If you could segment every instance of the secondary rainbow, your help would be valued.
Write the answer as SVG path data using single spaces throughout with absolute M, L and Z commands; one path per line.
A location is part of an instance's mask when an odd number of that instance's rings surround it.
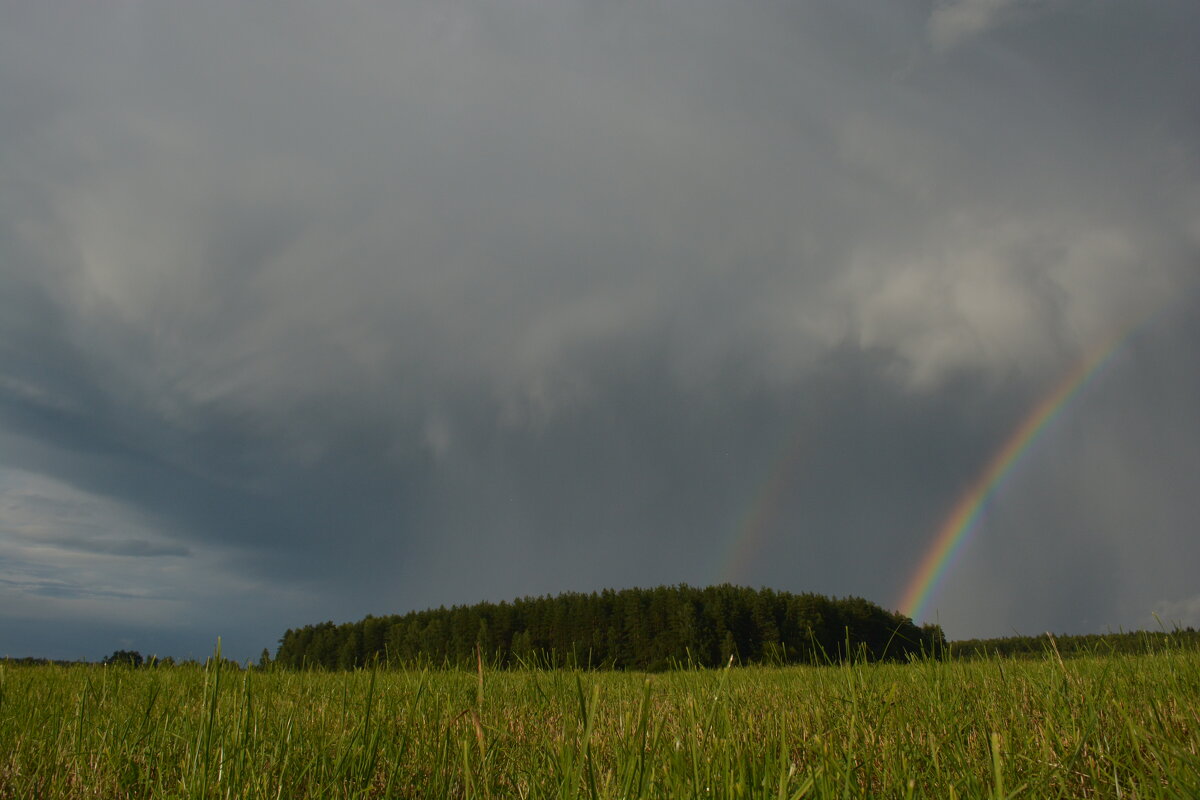
M 722 582 L 738 582 L 744 579 L 756 554 L 762 547 L 763 532 L 775 517 L 782 495 L 789 484 L 793 472 L 803 453 L 802 437 L 797 435 L 788 438 L 786 447 L 775 458 L 767 480 L 756 493 L 746 513 L 736 528 L 737 532 L 730 547 L 721 562 L 720 578 Z
M 1022 420 L 953 507 L 938 530 L 928 550 L 910 579 L 898 605 L 902 613 L 919 621 L 929 601 L 972 530 L 987 500 L 1046 428 L 1060 413 L 1068 403 L 1110 360 L 1132 333 L 1132 326 L 1079 362 Z

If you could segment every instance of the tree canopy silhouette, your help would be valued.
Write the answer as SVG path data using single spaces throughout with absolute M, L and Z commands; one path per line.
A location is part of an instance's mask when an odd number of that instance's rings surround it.
M 914 654 L 940 652 L 946 642 L 938 626 L 916 626 L 911 619 L 857 597 L 836 599 L 814 594 L 795 594 L 725 584 L 701 589 L 686 585 L 567 594 L 419 611 L 340 624 L 325 622 L 285 632 L 274 663 L 285 668 L 317 667 L 350 669 L 373 663 L 396 666 L 418 663 L 452 666 L 473 665 L 477 646 L 491 665 L 502 667 L 533 663 L 599 668 L 662 670 L 676 665 L 714 667 L 734 661 L 744 664 L 824 663 L 849 657 L 873 660 L 903 660 Z

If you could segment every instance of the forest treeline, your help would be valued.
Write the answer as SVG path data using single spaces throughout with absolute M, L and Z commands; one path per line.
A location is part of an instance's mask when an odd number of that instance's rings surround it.
M 796 594 L 726 585 L 700 589 L 685 585 L 566 594 L 411 612 L 339 624 L 325 622 L 285 632 L 275 659 L 277 667 L 347 669 L 374 663 L 393 666 L 420 664 L 473 666 L 477 647 L 490 666 L 505 667 L 527 664 L 576 666 L 586 668 L 657 670 L 678 666 L 716 667 L 734 661 L 741 664 L 824 663 L 850 657 L 872 660 L 900 660 L 945 649 L 944 637 L 939 626 L 916 626 L 909 618 L 857 597 L 835 599 L 813 594 Z
M 1002 638 L 959 640 L 949 644 L 950 655 L 956 659 L 993 658 L 998 656 L 1010 658 L 1041 658 L 1057 654 L 1063 657 L 1087 655 L 1142 654 L 1158 651 L 1200 650 L 1200 632 L 1191 627 L 1156 632 L 1142 631 L 1077 635 L 1066 634 L 1030 636 L 1016 635 Z

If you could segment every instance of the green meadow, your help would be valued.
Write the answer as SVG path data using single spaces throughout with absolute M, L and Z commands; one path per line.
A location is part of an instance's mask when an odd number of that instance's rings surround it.
M 241 670 L 219 663 L 136 669 L 110 666 L 0 666 L 0 798 L 861 798 L 1194 798 L 1200 796 L 1200 652 L 1177 646 L 1144 653 L 1060 658 L 1052 649 L 1037 659 L 922 660 L 911 663 L 678 670 L 653 674 L 560 669 L 319 671 Z

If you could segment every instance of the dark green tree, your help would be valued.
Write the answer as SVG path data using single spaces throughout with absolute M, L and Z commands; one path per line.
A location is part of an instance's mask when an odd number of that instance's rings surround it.
M 120 665 L 137 668 L 142 666 L 144 662 L 144 658 L 140 652 L 133 650 L 116 650 L 102 661 L 106 665 Z

